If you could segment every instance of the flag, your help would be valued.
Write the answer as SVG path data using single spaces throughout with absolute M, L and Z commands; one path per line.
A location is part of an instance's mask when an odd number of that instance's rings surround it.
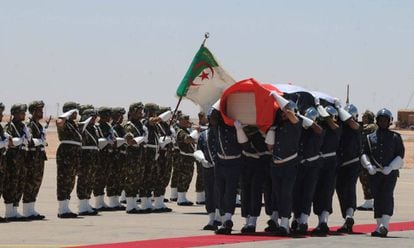
M 235 83 L 235 80 L 222 68 L 213 55 L 205 46 L 202 46 L 196 54 L 191 64 L 179 86 L 176 93 L 180 97 L 186 97 L 201 107 L 202 111 L 207 112 L 212 105 L 219 99 L 223 91 L 231 85 Z

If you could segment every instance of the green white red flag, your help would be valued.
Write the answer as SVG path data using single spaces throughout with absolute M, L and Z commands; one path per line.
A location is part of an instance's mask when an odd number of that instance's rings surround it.
M 236 82 L 221 66 L 210 51 L 205 46 L 201 46 L 194 58 L 182 81 L 177 89 L 176 96 L 188 98 L 196 104 L 200 106 L 203 111 L 207 112 L 212 105 L 219 99 L 223 91 Z

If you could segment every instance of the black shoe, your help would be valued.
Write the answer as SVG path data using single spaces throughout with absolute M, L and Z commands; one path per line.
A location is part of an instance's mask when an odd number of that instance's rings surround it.
M 6 218 L 0 217 L 0 223 L 8 223 L 8 220 Z
M 59 214 L 56 216 L 59 218 L 65 219 L 70 218 L 77 218 L 78 216 L 77 214 L 70 212 L 67 213 Z
M 137 198 L 136 202 L 139 203 L 141 203 L 141 199 L 139 198 Z
M 306 223 L 301 223 L 300 225 L 299 223 L 298 229 L 297 227 L 296 233 L 302 235 L 306 235 L 308 232 L 308 224 Z
M 32 220 L 41 220 L 45 219 L 45 216 L 43 215 L 37 214 L 39 215 L 32 215 L 27 217 L 27 219 Z
M 341 227 L 338 229 L 337 230 L 338 233 L 349 233 L 347 234 L 353 233 L 353 231 L 354 219 L 352 218 L 346 218 L 345 222 L 342 227 Z
M 255 233 L 256 231 L 256 226 L 248 225 L 244 226 L 241 230 L 241 233 L 246 234 Z
M 86 211 L 80 212 L 79 211 L 78 216 L 94 216 L 98 215 L 98 212 L 94 210 L 92 212 Z
M 196 204 L 199 205 L 205 205 L 205 201 L 201 201 L 201 202 L 196 201 Z
M 213 225 L 208 224 L 202 228 L 204 229 L 202 230 L 216 231 L 218 228 L 218 226 L 213 224 Z
M 110 211 L 114 211 L 112 208 L 108 207 L 103 207 L 99 208 L 94 208 L 92 209 L 99 212 Z
M 172 212 L 172 209 L 167 207 L 161 207 L 163 208 L 153 209 L 152 212 L 155 213 L 161 213 Z
M 358 206 L 356 209 L 360 211 L 372 211 L 375 209 L 371 208 L 367 208 L 362 206 Z
M 169 200 L 165 198 L 162 200 L 166 203 L 167 202 L 169 202 Z
M 121 205 L 117 205 L 119 206 L 111 207 L 107 210 L 105 211 L 122 211 L 126 210 L 126 207 Z
M 215 220 L 213 224 L 214 225 L 218 227 L 222 225 L 222 222 L 220 221 Z
M 217 234 L 222 234 L 227 235 L 231 234 L 232 229 L 233 225 L 233 222 L 230 220 L 228 220 L 224 222 L 223 226 L 222 226 L 217 230 L 214 232 Z
M 175 202 L 177 202 L 177 198 L 170 198 L 170 201 Z
M 278 236 L 284 237 L 289 236 L 289 234 L 288 230 L 281 226 L 276 230 L 276 231 L 275 235 Z
M 144 213 L 152 213 L 153 211 L 153 209 L 151 208 L 148 208 L 140 210 Z
M 327 223 L 323 222 L 321 224 L 317 226 L 313 231 L 312 229 L 311 235 L 318 236 L 326 236 L 329 232 L 330 231 L 328 226 Z
M 192 206 L 194 203 L 190 201 L 185 201 L 187 202 L 178 202 L 177 205 L 180 206 Z
M 278 228 L 278 225 L 271 219 L 267 221 L 268 227 L 267 227 L 263 230 L 266 232 L 276 232 Z
M 296 232 L 298 228 L 298 224 L 299 225 L 296 219 L 294 219 L 291 224 L 291 228 L 290 228 L 292 232 Z
M 24 216 L 20 217 L 16 217 L 6 218 L 4 219 L 8 222 L 20 222 L 29 221 L 31 220 L 26 217 L 22 217 Z
M 125 204 L 127 203 L 126 200 L 121 200 L 120 203 Z
M 383 226 L 381 226 L 378 231 L 375 231 L 371 233 L 371 236 L 376 237 L 387 237 L 388 232 L 387 228 L 386 228 Z

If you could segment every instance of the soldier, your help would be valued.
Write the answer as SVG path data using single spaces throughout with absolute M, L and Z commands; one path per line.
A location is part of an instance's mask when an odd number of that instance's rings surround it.
M 171 190 L 170 200 L 176 202 L 178 197 L 177 187 L 177 183 L 178 179 L 177 168 L 179 167 L 180 159 L 179 161 L 180 151 L 176 141 L 176 135 L 179 129 L 178 125 L 178 121 L 182 115 L 182 114 L 181 110 L 178 110 L 172 121 L 173 125 L 172 126 L 174 131 L 173 135 L 175 139 L 174 138 L 173 146 L 173 150 L 172 154 L 173 158 L 173 167 L 170 186 Z
M 125 210 L 126 208 L 120 204 L 120 197 L 124 188 L 125 184 L 126 174 L 126 151 L 128 145 L 125 138 L 125 130 L 122 125 L 123 121 L 123 117 L 126 112 L 124 108 L 120 107 L 112 108 L 112 125 L 115 137 L 116 137 L 116 148 L 114 151 L 114 167 L 113 172 L 117 171 L 117 175 L 113 174 L 114 178 L 113 186 L 113 194 L 115 195 L 109 198 L 109 207 L 115 209 L 121 210 Z
M 320 168 L 321 168 L 320 149 L 321 148 L 324 135 L 324 131 L 321 126 L 317 122 L 317 118 L 319 118 L 319 114 L 315 107 L 309 107 L 305 112 L 304 116 L 313 121 L 313 124 L 309 127 L 303 124 L 302 136 L 300 142 L 299 156 L 301 157 L 301 162 L 300 162 L 293 192 L 293 207 L 294 219 L 291 225 L 291 230 L 296 233 L 301 234 L 307 234 L 308 226 L 308 220 L 311 210 L 312 203 L 315 192 L 316 185 Z
M 216 139 L 217 159 L 215 166 L 215 177 L 218 194 L 218 202 L 221 214 L 224 214 L 222 226 L 214 233 L 219 234 L 223 234 L 227 235 L 231 233 L 233 225 L 232 217 L 234 213 L 236 205 L 235 201 L 237 192 L 237 187 L 239 182 L 242 162 L 242 150 L 239 143 L 245 143 L 247 139 L 245 134 L 242 129 L 240 123 L 236 122 L 234 127 L 226 125 L 220 114 L 219 116 Z
M 144 115 L 143 110 L 144 105 L 140 102 L 133 103 L 129 106 L 128 117 L 128 121 L 124 127 L 126 133 L 125 136 L 128 144 L 127 151 L 126 176 L 124 189 L 125 189 L 126 200 L 127 204 L 126 209 L 126 213 L 131 214 L 139 214 L 144 212 L 138 207 L 136 197 L 142 184 L 143 178 L 144 165 L 142 161 L 144 149 L 143 145 L 147 138 L 147 130 L 141 121 Z
M 75 121 L 77 117 L 78 108 L 78 104 L 74 102 L 66 102 L 63 106 L 63 114 L 56 120 L 56 124 L 58 133 L 58 137 L 60 141 L 56 156 L 57 170 L 57 198 L 59 203 L 58 218 L 77 218 L 77 214 L 73 213 L 69 208 L 70 195 L 74 187 L 76 176 L 76 171 L 80 164 L 82 149 L 81 150 L 82 142 L 82 136 L 78 130 L 78 127 Z
M 200 162 L 196 161 L 197 174 L 196 181 L 196 204 L 205 204 L 205 195 L 203 183 L 202 169 L 202 165 Z M 206 114 L 203 112 L 199 112 L 198 115 L 200 131 L 205 131 L 208 127 L 208 120 Z
M 357 207 L 357 210 L 364 211 L 372 211 L 373 209 L 373 198 L 369 185 L 369 173 L 365 170 L 360 170 L 359 178 L 362 186 L 364 197 L 365 202 L 360 206 Z M 362 122 L 363 128 L 362 133 L 362 137 L 364 137 L 369 134 L 375 132 L 377 128 L 377 125 L 373 122 L 375 122 L 375 115 L 372 111 L 366 110 L 363 115 L 362 118 Z
M 348 115 L 345 117 L 341 117 L 341 109 L 339 109 L 340 117 L 343 122 L 343 129 L 337 153 L 338 153 L 338 168 L 337 175 L 336 190 L 341 210 L 342 216 L 346 222 L 336 231 L 342 233 L 352 233 L 352 230 L 354 222 L 353 218 L 356 207 L 356 185 L 361 165 L 360 161 L 361 151 L 361 131 L 360 126 L 357 121 L 358 119 L 358 110 L 354 105 L 348 104 L 344 109 Z
M 111 210 L 104 200 L 105 192 L 105 187 L 108 186 L 107 191 L 113 186 L 108 184 L 108 179 L 112 176 L 114 176 L 110 170 L 112 168 L 113 160 L 113 150 L 116 145 L 112 127 L 110 124 L 111 118 L 111 108 L 107 107 L 100 107 L 98 111 L 99 119 L 98 123 L 96 127 L 98 137 L 99 155 L 99 161 L 96 165 L 94 171 L 94 182 L 93 191 L 95 198 L 95 207 L 97 211 L 109 211 Z M 111 197 L 113 192 L 107 192 L 111 193 Z
M 165 190 L 169 183 L 171 177 L 173 153 L 173 131 L 167 122 L 172 116 L 172 111 L 168 108 L 160 108 L 158 117 L 160 120 L 156 125 L 157 131 L 159 138 L 159 156 L 157 162 L 157 173 L 156 173 L 159 177 L 159 183 L 155 184 L 154 191 L 154 207 L 153 212 L 170 212 L 173 210 L 167 207 L 164 203 Z
M 9 221 L 17 221 L 26 220 L 17 210 L 21 198 L 23 194 L 26 171 L 25 161 L 27 153 L 27 146 L 30 139 L 30 135 L 24 122 L 27 108 L 26 104 L 14 104 L 11 108 L 11 114 L 13 119 L 6 125 L 6 131 L 10 136 L 12 140 L 7 151 L 6 156 L 5 178 L 4 183 L 4 191 L 3 196 L 6 207 L 5 218 Z
M 43 101 L 32 101 L 28 107 L 29 113 L 32 115 L 27 125 L 28 129 L 31 134 L 31 140 L 29 143 L 29 148 L 26 167 L 27 169 L 27 173 L 23 198 L 23 215 L 31 220 L 41 220 L 45 218 L 45 216 L 38 213 L 35 209 L 35 203 L 42 182 L 44 169 L 45 160 L 47 160 L 45 149 L 46 144 L 46 132 L 50 119 L 48 121 L 45 128 L 38 122 L 43 118 L 43 109 L 44 105 Z
M 393 214 L 394 206 L 394 191 L 397 180 L 399 176 L 399 171 L 402 167 L 405 150 L 401 135 L 388 129 L 391 124 L 393 119 L 392 114 L 388 109 L 383 108 L 377 112 L 376 121 L 378 129 L 365 137 L 363 147 L 364 153 L 361 157 L 361 162 L 364 168 L 368 170 L 370 186 L 374 199 L 374 217 L 377 222 L 377 226 L 370 236 L 381 237 L 387 237 L 390 219 Z
M 195 143 L 198 138 L 198 131 L 194 130 L 190 133 L 189 129 L 193 123 L 190 122 L 189 115 L 182 115 L 179 119 L 177 137 L 177 144 L 180 150 L 179 161 L 176 168 L 177 178 L 177 183 L 178 197 L 177 204 L 181 206 L 190 206 L 194 204 L 185 197 L 187 192 L 193 176 L 194 166 L 195 158 L 194 160 L 193 154 L 195 151 Z
M 318 226 L 312 231 L 312 235 L 323 236 L 327 235 L 329 232 L 329 228 L 327 224 L 329 216 L 332 212 L 332 200 L 335 189 L 336 182 L 337 162 L 336 151 L 338 147 L 341 134 L 341 128 L 340 123 L 337 122 L 338 112 L 332 105 L 327 105 L 324 109 L 329 115 L 324 118 L 320 125 L 325 131 L 325 133 L 320 151 L 322 160 L 322 165 L 320 169 L 313 201 L 313 211 L 318 217 Z
M 217 153 L 215 145 L 216 143 L 216 134 L 219 116 L 220 112 L 212 107 L 208 114 L 209 122 L 209 127 L 205 130 L 201 132 L 198 142 L 197 149 L 198 149 L 194 154 L 195 159 L 202 164 L 202 171 L 205 193 L 206 200 L 205 204 L 206 210 L 209 216 L 209 220 L 208 224 L 203 227 L 203 230 L 210 230 L 215 231 L 221 224 L 221 218 L 218 207 L 217 196 L 217 189 L 215 186 L 215 181 L 214 170 L 215 162 L 217 159 Z
M 3 127 L 0 123 L 0 198 L 1 197 L 3 193 L 5 166 L 5 156 L 4 156 L 9 143 L 9 136 L 3 129 Z M 1 124 L 3 117 L 3 112 L 5 108 L 4 104 L 0 102 L 0 122 Z M 0 217 L 0 223 L 8 222 L 3 217 Z
M 289 226 L 289 218 L 291 217 L 293 198 L 293 189 L 297 172 L 297 167 L 300 161 L 298 156 L 299 148 L 299 144 L 302 128 L 302 122 L 296 115 L 294 111 L 295 107 L 291 101 L 288 101 L 275 92 L 272 92 L 272 96 L 276 99 L 280 108 L 276 114 L 276 120 L 273 127 L 267 132 L 267 142 L 269 150 L 272 152 L 273 158 L 272 156 L 273 162 L 270 169 L 273 191 L 275 192 L 277 201 L 276 203 L 276 207 L 281 219 L 279 227 L 276 232 L 276 235 L 281 236 L 286 236 L 290 233 Z
M 98 161 L 99 152 L 98 145 L 98 138 L 96 133 L 95 124 L 97 116 L 97 112 L 93 109 L 93 105 L 91 109 L 83 109 L 81 118 L 82 124 L 81 128 L 82 140 L 82 149 L 81 160 L 78 168 L 77 169 L 77 184 L 76 190 L 79 201 L 78 206 L 79 210 L 78 214 L 81 216 L 89 216 L 96 215 L 99 213 L 93 209 L 90 204 L 89 201 L 91 197 L 93 182 L 94 182 L 93 173 L 93 169 Z

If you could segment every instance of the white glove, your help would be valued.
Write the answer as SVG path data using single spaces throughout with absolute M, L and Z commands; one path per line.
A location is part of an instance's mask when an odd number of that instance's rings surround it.
M 145 141 L 145 137 L 144 136 L 141 136 L 137 137 L 133 139 L 136 143 L 137 144 L 132 145 L 136 147 L 140 145 L 141 143 L 148 141 L 148 140 Z
M 199 137 L 199 132 L 197 130 L 193 130 L 189 135 L 192 139 L 197 140 Z
M 18 146 L 22 145 L 23 143 L 23 138 L 14 137 L 13 139 L 12 137 L 12 142 L 13 146 L 17 147 Z
M 106 138 L 99 138 L 98 141 L 98 145 L 99 149 L 103 149 L 104 147 L 108 145 L 109 142 L 108 141 Z
M 320 101 L 319 97 L 315 97 L 314 100 L 316 106 L 320 105 Z
M 393 169 L 391 166 L 385 166 L 382 170 L 381 172 L 385 175 L 389 175 Z
M 125 138 L 117 137 L 116 136 L 116 141 L 117 147 L 119 147 L 126 143 L 126 142 Z
M 35 147 L 39 146 L 44 145 L 44 141 L 41 139 L 34 138 L 32 139 Z
M 205 168 L 210 168 L 211 167 L 210 163 L 206 160 L 205 159 L 201 161 L 202 166 Z
M 158 116 L 161 120 L 165 122 L 169 120 L 172 116 L 173 115 L 173 111 L 169 110 L 163 113 Z
M 198 150 L 194 152 L 193 155 L 195 159 L 199 162 L 203 162 L 201 161 L 205 160 L 205 158 L 204 153 L 200 150 Z
M 367 169 L 369 174 L 371 175 L 375 175 L 376 173 L 376 169 L 371 164 L 367 166 L 366 169 Z
M 71 110 L 70 110 L 66 112 L 59 116 L 59 118 L 66 119 L 68 119 L 74 112 L 78 112 L 78 111 L 77 109 L 73 109 Z
M 339 99 L 337 98 L 335 98 L 334 103 L 334 104 L 337 109 L 341 108 L 341 103 Z
M 163 148 L 167 145 L 172 142 L 172 138 L 168 136 L 161 136 L 163 137 L 159 137 L 159 141 L 158 139 L 160 147 Z
M 240 121 L 239 120 L 235 120 L 234 123 L 234 127 L 237 129 L 242 129 L 243 127 Z
M 266 144 L 270 145 L 274 145 L 275 143 L 275 130 L 272 126 L 268 131 L 266 135 L 265 142 Z
M 317 108 L 319 115 L 323 118 L 329 117 L 330 116 L 328 112 L 326 110 L 322 105 L 318 105 Z

